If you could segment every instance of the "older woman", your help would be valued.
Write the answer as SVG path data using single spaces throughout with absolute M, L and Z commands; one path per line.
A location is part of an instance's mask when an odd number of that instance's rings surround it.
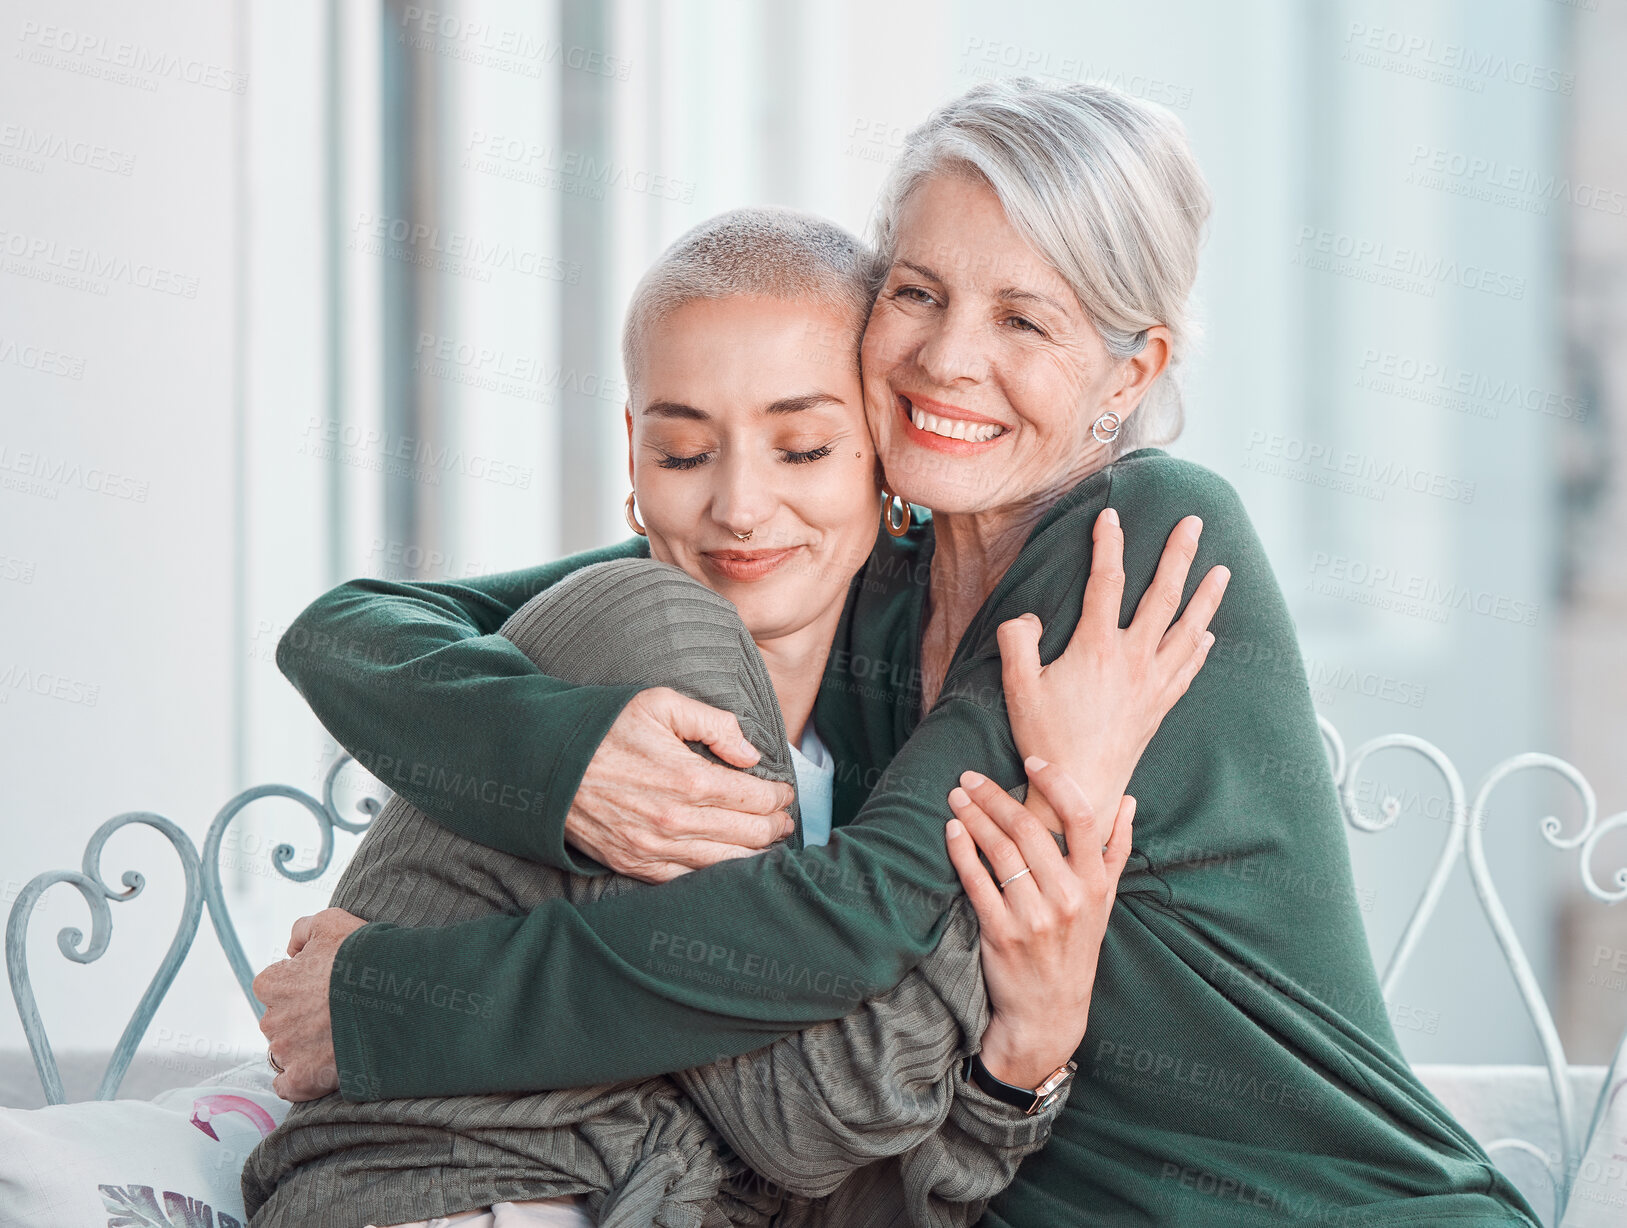
M 1409 1071 L 1388 1022 L 1356 908 L 1341 823 L 1289 617 L 1263 552 L 1233 491 L 1215 475 L 1140 444 L 1173 434 L 1179 412 L 1168 370 L 1182 355 L 1207 193 L 1178 124 L 1169 114 L 1104 88 L 980 85 L 912 132 L 882 200 L 878 238 L 889 265 L 862 344 L 867 411 L 894 499 L 889 529 L 850 594 L 814 717 L 838 764 L 835 832 L 828 847 L 713 864 L 652 891 L 439 930 L 354 929 L 341 919 L 305 927 L 315 948 L 305 975 L 324 985 L 339 938 L 346 962 L 450 980 L 496 997 L 492 1021 L 427 1010 L 372 1017 L 333 996 L 331 1051 L 323 1018 L 285 1011 L 272 1042 L 315 1095 L 334 1059 L 347 1098 L 385 1097 L 490 1087 L 559 1087 L 681 1069 L 844 1013 L 833 980 L 883 991 L 935 947 L 966 840 L 947 816 L 982 822 L 954 786 L 968 761 L 1008 788 L 1024 778 L 1012 732 L 1066 766 L 1123 736 L 1053 662 L 1089 601 L 1131 607 L 1150 583 L 1164 536 L 1190 512 L 1206 524 L 1198 561 L 1223 561 L 1232 573 L 1211 662 L 1149 744 L 1128 786 L 1139 800 L 1136 843 L 1107 929 L 1074 1091 L 1045 1150 L 1030 1158 L 986 1218 L 993 1224 L 1326 1222 L 1527 1224 L 1535 1221 L 1517 1193 Z M 497 749 L 508 777 L 545 790 L 553 824 L 443 798 L 413 799 L 450 828 L 545 859 L 571 859 L 567 842 L 609 861 L 658 841 L 608 836 L 599 821 L 632 745 L 661 756 L 651 715 L 537 683 L 530 699 L 492 692 L 488 711 L 460 705 L 461 731 L 436 712 L 438 690 L 382 669 L 365 677 L 400 696 L 387 742 L 379 740 L 379 685 L 290 652 L 282 663 L 340 741 L 420 759 Z M 770 997 L 749 975 L 694 979 L 664 971 L 659 955 L 671 949 L 770 954 L 787 974 Z M 1100 518 L 1118 512 L 1127 528 L 1120 591 L 1085 586 Z M 993 870 L 1015 891 L 1040 854 L 1040 831 L 993 848 Z M 382 602 L 343 634 L 423 646 L 422 628 L 400 631 Z M 990 1079 L 1018 1097 L 1071 1055 L 1033 1048 L 1031 1063 Z M 413 667 L 481 672 L 467 636 L 451 635 Z M 621 789 L 622 812 L 663 814 L 660 787 Z M 1067 1002 L 1079 978 L 1060 968 L 1032 997 Z M 733 811 L 763 809 L 762 798 L 718 793 Z M 737 814 L 713 830 L 745 844 Z M 911 518 L 904 501 L 932 508 L 930 523 Z M 1003 668 L 1020 702 L 1000 703 Z

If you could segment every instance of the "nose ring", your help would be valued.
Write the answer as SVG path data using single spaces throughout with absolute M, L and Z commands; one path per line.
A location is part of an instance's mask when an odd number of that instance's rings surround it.
M 743 533 L 735 532 L 733 534 L 737 540 L 744 542 L 749 540 L 754 536 L 755 529 Z

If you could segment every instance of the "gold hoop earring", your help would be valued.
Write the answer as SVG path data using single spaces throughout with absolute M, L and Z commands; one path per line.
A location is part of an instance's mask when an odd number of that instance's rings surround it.
M 635 508 L 635 502 L 636 492 L 630 491 L 625 502 L 625 520 L 634 533 L 642 537 L 647 537 L 646 527 L 638 520 Z
M 909 531 L 911 524 L 910 504 L 883 486 L 881 490 L 882 498 L 882 520 L 889 534 L 896 538 L 905 536 Z

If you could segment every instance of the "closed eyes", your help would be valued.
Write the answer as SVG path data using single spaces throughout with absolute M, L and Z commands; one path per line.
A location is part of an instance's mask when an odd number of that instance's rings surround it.
M 714 454 L 710 452 L 703 452 L 685 456 L 679 456 L 663 452 L 656 462 L 660 468 L 678 471 L 686 471 L 694 469 L 707 461 Z M 834 449 L 834 444 L 827 444 L 810 450 L 800 451 L 778 449 L 784 462 L 792 464 L 809 464 L 831 455 Z

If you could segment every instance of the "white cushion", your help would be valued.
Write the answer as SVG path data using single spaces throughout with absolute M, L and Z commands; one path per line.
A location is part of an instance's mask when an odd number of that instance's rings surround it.
M 1586 1144 L 1561 1228 L 1618 1228 L 1627 1221 L 1627 1037 L 1616 1059 L 1603 1110 Z M 1591 1124 L 1592 1100 L 1580 1105 L 1584 1118 L 1584 1128 Z
M 150 1100 L 91 1101 L 30 1110 L 0 1109 L 0 1228 L 102 1228 L 109 1224 L 138 1228 L 167 1228 L 175 1224 L 211 1224 L 216 1228 L 240 1228 L 246 1219 L 240 1189 L 240 1173 L 250 1150 L 282 1120 L 289 1106 L 275 1096 L 265 1062 L 247 1062 L 202 1085 L 165 1091 Z
M 1538 1148 L 1557 1167 L 1560 1150 L 1556 1111 L 1546 1066 L 1481 1066 L 1441 1064 L 1414 1067 L 1419 1077 L 1483 1147 L 1501 1139 L 1520 1139 Z M 1608 1107 L 1590 1141 L 1584 1140 L 1583 1156 L 1562 1223 L 1563 1228 L 1618 1228 L 1627 1223 L 1627 1078 L 1618 1073 Z M 1535 1156 L 1500 1147 L 1492 1157 L 1548 1223 L 1553 1215 L 1554 1193 L 1551 1180 Z M 1579 1132 L 1587 1131 L 1607 1072 L 1603 1066 L 1572 1067 L 1569 1072 Z
M 1556 1111 L 1547 1067 L 1532 1065 L 1419 1064 L 1413 1068 L 1420 1079 L 1483 1146 L 1495 1140 L 1512 1137 L 1526 1140 L 1550 1155 L 1557 1155 L 1559 1144 Z M 1601 1066 L 1572 1066 L 1569 1071 L 1572 1096 L 1584 1119 L 1594 1105 L 1606 1071 Z M 1505 1151 L 1495 1157 L 1501 1165 L 1510 1158 Z

